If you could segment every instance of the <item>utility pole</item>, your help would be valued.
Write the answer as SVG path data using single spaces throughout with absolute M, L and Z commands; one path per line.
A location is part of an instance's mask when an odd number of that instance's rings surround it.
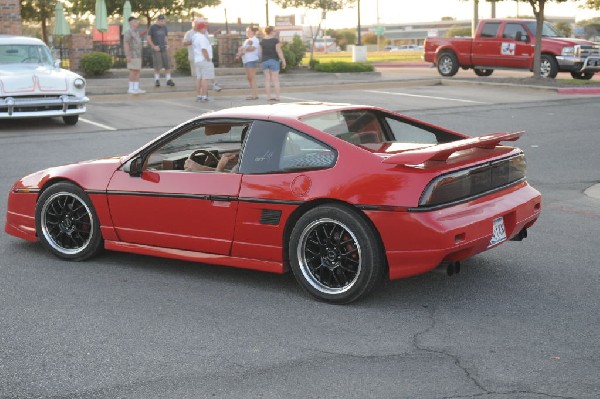
M 358 8 L 358 16 L 357 35 L 357 45 L 360 46 L 362 45 L 361 35 L 361 31 L 360 12 L 360 0 L 358 0 L 357 4 Z
M 269 4 L 268 0 L 265 0 L 266 16 L 266 25 L 264 26 L 269 26 Z
M 478 8 L 479 0 L 473 0 L 473 9 L 472 28 L 472 36 L 474 37 L 477 28 L 478 20 Z

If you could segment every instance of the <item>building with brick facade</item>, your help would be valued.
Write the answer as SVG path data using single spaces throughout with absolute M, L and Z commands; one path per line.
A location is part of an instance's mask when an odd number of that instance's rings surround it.
M 0 4 L 0 33 L 4 34 L 8 34 L 21 35 L 22 33 L 21 13 L 19 0 L 3 0 Z

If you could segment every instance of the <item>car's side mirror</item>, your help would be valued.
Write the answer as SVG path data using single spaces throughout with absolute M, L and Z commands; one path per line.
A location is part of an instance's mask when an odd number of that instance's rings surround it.
M 127 173 L 131 176 L 134 177 L 139 177 L 142 175 L 143 169 L 143 157 L 139 156 L 136 156 L 130 160 L 124 165 L 123 170 L 123 171 Z
M 521 32 L 517 32 L 516 35 L 516 41 L 523 42 L 528 42 L 529 40 L 528 35 Z

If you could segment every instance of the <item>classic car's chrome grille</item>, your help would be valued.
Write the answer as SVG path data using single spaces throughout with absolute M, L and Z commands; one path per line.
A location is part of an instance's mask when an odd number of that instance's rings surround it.
M 66 112 L 69 110 L 80 108 L 90 100 L 86 97 L 81 98 L 65 95 L 58 96 L 44 95 L 37 96 L 11 97 L 0 98 L 0 116 L 5 115 L 11 116 L 14 114 L 31 113 L 51 111 L 59 111 Z

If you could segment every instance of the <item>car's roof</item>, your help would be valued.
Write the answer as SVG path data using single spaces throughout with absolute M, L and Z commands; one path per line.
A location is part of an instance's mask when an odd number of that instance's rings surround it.
M 0 45 L 12 44 L 31 45 L 38 45 L 45 43 L 39 39 L 30 37 L 11 35 L 0 35 Z
M 273 117 L 299 119 L 308 115 L 326 112 L 332 112 L 353 109 L 374 109 L 374 107 L 363 105 L 358 105 L 320 102 L 298 102 L 296 103 L 283 103 L 263 105 L 247 106 L 226 109 L 206 114 L 202 117 L 237 117 L 260 118 L 269 118 Z

